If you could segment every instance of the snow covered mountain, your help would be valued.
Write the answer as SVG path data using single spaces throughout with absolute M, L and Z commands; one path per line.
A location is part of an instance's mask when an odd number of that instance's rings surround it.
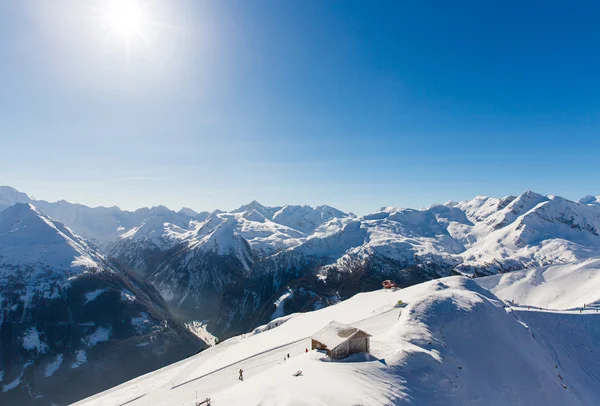
M 205 213 L 198 213 L 193 217 L 188 210 L 182 209 L 178 214 L 162 206 L 139 209 L 133 212 L 122 210 L 115 206 L 111 207 L 98 207 L 92 208 L 84 205 L 71 203 L 63 200 L 55 202 L 49 202 L 42 200 L 37 200 L 8 186 L 0 186 L 0 211 L 17 203 L 30 203 L 48 216 L 66 225 L 79 235 L 103 249 L 107 248 L 109 244 L 115 241 L 124 233 L 142 225 L 150 217 L 158 217 L 165 215 L 165 222 L 173 221 L 177 224 L 185 223 L 187 228 L 187 223 L 192 219 L 197 217 L 202 218 Z
M 0 212 L 0 404 L 65 404 L 185 357 L 207 347 L 172 316 L 165 302 L 150 284 L 121 270 L 100 251 L 75 234 L 66 226 L 49 218 L 29 203 L 18 203 Z
M 460 276 L 453 276 L 423 283 L 393 292 L 383 290 L 358 294 L 336 305 L 311 312 L 286 316 L 246 334 L 232 338 L 193 357 L 79 402 L 76 406 L 127 405 L 192 405 L 210 396 L 211 405 L 315 405 L 319 406 L 354 405 L 376 406 L 389 405 L 500 405 L 555 406 L 596 405 L 600 399 L 600 315 L 594 310 L 577 311 L 528 309 L 529 299 L 539 303 L 554 299 L 560 285 L 581 286 L 581 280 L 588 280 L 590 293 L 596 292 L 595 300 L 600 299 L 599 259 L 572 266 L 557 266 L 534 271 L 536 277 L 531 278 L 520 272 L 476 280 Z M 372 334 L 370 354 L 358 354 L 334 363 L 317 350 L 306 352 L 311 346 L 309 337 L 332 321 L 351 324 Z M 578 292 L 566 289 L 560 293 L 567 309 L 579 301 Z M 509 301 L 515 292 L 507 292 L 505 287 L 513 285 L 520 293 L 520 306 L 511 306 Z M 244 370 L 244 381 L 237 380 L 239 368 Z M 498 293 L 500 298 L 481 286 L 489 286 Z M 293 376 L 296 371 L 303 371 L 300 377 Z M 401 299 L 406 307 L 396 306 Z M 535 283 L 521 283 L 525 278 Z
M 530 191 L 514 199 L 503 208 L 486 217 L 484 221 L 473 228 L 466 237 L 476 239 L 462 255 L 463 263 L 456 268 L 459 272 L 481 274 L 520 269 L 557 263 L 570 262 L 596 256 L 600 251 L 600 207 L 579 204 L 559 197 L 538 195 Z
M 206 322 L 210 331 L 222 337 L 238 334 L 270 320 L 273 314 L 312 310 L 335 303 L 358 292 L 377 289 L 382 279 L 390 278 L 404 286 L 454 274 L 477 276 L 560 263 L 567 263 L 600 255 L 600 206 L 597 199 L 589 196 L 578 202 L 528 191 L 520 195 L 501 198 L 479 197 L 463 202 L 450 202 L 417 210 L 387 207 L 363 216 L 347 214 L 328 206 L 288 206 L 268 207 L 254 201 L 230 212 L 220 211 L 197 213 L 188 209 L 175 212 L 162 207 L 125 212 L 115 208 L 89 208 L 64 202 L 46 203 L 51 216 L 63 219 L 68 226 L 98 241 L 108 254 L 151 282 L 167 301 L 171 309 L 186 320 Z M 4 202 L 27 199 L 12 188 L 0 193 Z
M 189 229 L 172 237 L 171 241 L 179 238 L 180 243 L 171 245 L 166 251 L 153 248 L 157 254 L 151 257 L 149 250 L 139 257 L 145 261 L 132 260 L 131 254 L 137 252 L 126 247 L 135 240 L 135 236 L 123 235 L 119 242 L 112 246 L 109 252 L 133 268 L 142 269 L 148 279 L 177 311 L 186 318 L 212 321 L 213 325 L 222 314 L 228 314 L 227 318 L 219 321 L 223 326 L 220 331 L 228 330 L 236 320 L 228 316 L 238 312 L 223 295 L 238 291 L 248 297 L 231 297 L 235 301 L 241 300 L 246 302 L 244 316 L 252 313 L 265 303 L 262 295 L 246 289 L 250 284 L 266 291 L 269 296 L 273 295 L 271 278 L 262 271 L 254 271 L 259 264 L 276 254 L 302 244 L 308 235 L 300 230 L 275 222 L 279 220 L 308 229 L 319 225 L 319 221 L 327 221 L 332 213 L 346 215 L 338 211 L 322 207 L 313 209 L 306 206 L 287 206 L 283 208 L 267 208 L 255 202 L 229 213 L 217 211 L 208 216 L 203 222 L 192 221 Z M 240 324 L 237 331 L 244 331 L 251 324 Z M 288 212 L 299 212 L 294 221 Z M 143 239 L 138 244 L 148 246 L 148 239 Z
M 524 305 L 547 309 L 560 310 L 576 310 L 584 307 L 590 309 L 600 309 L 600 258 L 593 258 L 588 260 L 571 264 L 548 266 L 481 278 L 477 280 L 480 285 L 515 305 Z
M 264 322 L 281 306 L 284 313 L 311 310 L 334 303 L 361 291 L 377 289 L 382 279 L 390 278 L 405 286 L 452 274 L 483 275 L 538 266 L 576 261 L 600 255 L 600 206 L 572 202 L 563 198 L 527 192 L 521 195 L 499 199 L 480 197 L 461 203 L 451 202 L 418 210 L 409 209 L 381 208 L 378 212 L 360 217 L 345 215 L 324 221 L 309 234 L 274 223 L 282 209 L 261 206 L 254 202 L 231 213 L 217 213 L 201 224 L 194 235 L 190 235 L 154 265 L 149 279 L 170 303 L 187 315 L 196 315 L 212 322 L 208 325 L 219 335 L 238 333 Z M 286 301 L 279 300 L 285 294 Z

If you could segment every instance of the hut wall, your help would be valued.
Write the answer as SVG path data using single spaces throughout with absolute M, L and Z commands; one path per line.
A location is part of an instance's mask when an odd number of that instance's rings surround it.
M 362 337 L 361 338 L 351 339 L 349 342 L 349 353 L 352 354 L 357 353 L 368 352 L 368 338 Z
M 344 358 L 348 356 L 350 352 L 349 351 L 350 347 L 349 346 L 349 342 L 347 341 L 343 343 L 342 343 L 331 352 L 331 358 L 336 359 L 340 359 Z

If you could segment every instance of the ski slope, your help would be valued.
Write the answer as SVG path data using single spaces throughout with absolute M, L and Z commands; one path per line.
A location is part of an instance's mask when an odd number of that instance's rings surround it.
M 554 312 L 506 308 L 501 300 L 472 280 L 456 276 L 432 281 L 394 292 L 380 291 L 359 294 L 339 304 L 309 313 L 292 315 L 248 334 L 232 338 L 197 355 L 76 403 L 83 406 L 128 405 L 194 405 L 196 398 L 211 397 L 211 405 L 432 405 L 596 405 L 600 400 L 599 362 L 600 318 L 596 312 Z M 333 320 L 354 325 L 372 334 L 370 354 L 357 354 L 339 362 L 332 362 L 317 351 L 304 351 L 311 346 L 309 337 Z M 563 324 L 569 326 L 569 335 L 563 330 L 555 328 Z M 244 370 L 244 382 L 238 380 L 239 368 Z M 396 306 L 399 299 L 409 305 L 402 308 Z M 302 370 L 302 376 L 292 376 L 298 370 Z

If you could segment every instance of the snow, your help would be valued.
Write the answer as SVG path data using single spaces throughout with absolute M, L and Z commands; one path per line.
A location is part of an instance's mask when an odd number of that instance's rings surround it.
M 43 214 L 36 208 L 30 204 L 16 204 L 0 213 L 0 282 L 9 278 L 17 268 L 24 268 L 31 274 L 42 274 L 51 270 L 55 279 L 67 279 L 91 269 L 101 269 L 111 271 L 106 265 L 98 265 L 105 262 L 104 254 L 90 247 L 85 240 L 74 234 L 62 224 L 54 221 Z
M 543 196 L 528 192 L 511 201 L 507 206 L 493 214 L 488 214 L 483 221 L 474 226 L 466 239 L 473 241 L 461 255 L 463 262 L 455 269 L 460 272 L 471 273 L 473 269 L 485 269 L 489 274 L 499 270 L 513 270 L 581 260 L 600 255 L 600 211 L 593 207 L 580 204 L 553 196 Z
M 594 313 L 586 312 L 582 313 L 574 312 L 554 313 L 543 311 L 519 311 L 517 317 L 528 325 L 529 329 L 535 332 L 535 338 L 547 352 L 555 355 L 555 365 L 561 370 L 559 378 L 563 384 L 579 395 L 580 401 L 590 400 L 588 404 L 597 404 L 600 397 L 600 351 L 600 324 L 598 320 L 600 316 Z
M 48 349 L 48 345 L 41 339 L 40 334 L 35 327 L 32 327 L 27 330 L 23 338 L 23 347 L 28 350 L 35 350 L 39 353 L 45 353 Z
M 79 367 L 87 362 L 87 356 L 85 350 L 78 350 L 76 353 L 76 357 L 74 362 L 71 364 L 71 368 L 75 369 Z
M 194 356 L 77 403 L 77 405 L 193 405 L 197 394 L 199 398 L 210 397 L 212 405 L 376 405 L 433 404 L 456 405 L 472 404 L 549 405 L 595 405 L 600 397 L 599 375 L 600 334 L 589 334 L 600 329 L 600 318 L 590 311 L 581 315 L 576 312 L 527 311 L 521 308 L 505 308 L 505 304 L 473 280 L 455 276 L 429 282 L 392 292 L 383 290 L 358 294 L 346 301 L 317 311 L 295 315 L 276 327 L 229 339 Z M 304 352 L 310 345 L 310 337 L 334 320 L 357 327 L 372 335 L 371 354 L 357 354 L 339 362 L 332 362 L 324 354 L 314 351 Z M 244 369 L 244 382 L 237 381 L 239 368 Z M 408 304 L 405 308 L 395 307 L 399 299 Z M 303 373 L 298 377 L 292 376 L 298 369 Z M 556 329 L 561 324 L 570 328 Z
M 155 331 L 159 329 L 158 322 L 152 319 L 152 318 L 149 314 L 145 312 L 141 312 L 139 317 L 131 317 L 131 324 L 136 330 L 140 335 L 146 334 L 151 331 Z
M 584 204 L 600 206 L 600 196 L 595 196 L 589 195 L 584 197 L 579 200 L 579 203 Z
M 274 222 L 266 218 L 254 208 L 250 212 L 228 213 L 217 213 L 210 216 L 199 229 L 189 244 L 197 249 L 214 250 L 221 254 L 226 254 L 232 251 L 237 252 L 244 250 L 242 241 L 245 240 L 254 249 L 262 253 L 270 254 L 282 249 L 298 245 L 306 235 L 292 228 Z
M 302 206 L 286 205 L 273 215 L 272 220 L 277 223 L 281 224 L 308 234 L 312 232 L 320 225 L 334 218 L 343 218 L 349 215 L 329 206 L 324 205 L 313 208 L 309 206 Z
M 135 295 L 131 291 L 127 289 L 123 289 L 121 292 L 121 300 L 126 301 L 135 301 L 136 299 Z
M 18 387 L 21 382 L 22 376 L 22 372 L 18 377 L 11 382 L 3 386 L 2 392 L 6 392 L 15 388 Z
M 19 191 L 11 187 L 5 186 L 0 186 L 0 211 L 1 211 L 17 203 L 26 203 L 30 202 L 30 198 L 27 194 L 19 192 Z
M 152 320 L 151 319 L 148 313 L 144 312 L 142 312 L 139 317 L 137 317 L 131 318 L 131 324 L 134 326 L 142 326 L 150 322 Z
M 105 249 L 121 235 L 128 230 L 138 226 L 151 217 L 161 217 L 163 222 L 167 222 L 178 226 L 185 225 L 192 217 L 199 218 L 202 214 L 196 213 L 190 209 L 182 209 L 178 214 L 163 206 L 139 209 L 133 212 L 122 210 L 117 207 L 89 207 L 79 204 L 74 204 L 63 200 L 56 202 L 50 202 L 35 199 L 10 187 L 0 186 L 0 211 L 5 209 L 17 203 L 29 203 L 40 209 L 43 213 L 60 222 L 66 224 L 76 233 L 92 241 L 101 248 Z
M 300 314 L 301 313 L 294 313 L 289 315 L 280 317 L 275 319 L 264 325 L 260 326 L 256 328 L 250 333 L 248 333 L 248 335 L 257 334 L 259 334 L 265 331 L 271 330 L 272 329 L 278 327 L 289 320 L 290 319 Z
M 376 257 L 399 268 L 421 263 L 436 266 L 437 275 L 448 275 L 452 270 L 468 275 L 530 269 L 479 280 L 477 285 L 462 277 L 444 279 L 395 292 L 376 292 L 358 295 L 343 303 L 307 314 L 285 315 L 285 302 L 294 296 L 287 289 L 275 302 L 274 320 L 248 334 L 232 338 L 196 356 L 108 392 L 107 404 L 120 404 L 142 394 L 154 404 L 166 404 L 170 394 L 178 404 L 188 402 L 195 390 L 214 396 L 215 404 L 237 404 L 240 396 L 252 404 L 400 404 L 413 402 L 450 404 L 471 403 L 524 404 L 595 404 L 600 395 L 594 391 L 598 345 L 589 334 L 597 329 L 597 318 L 588 310 L 574 311 L 584 305 L 599 308 L 599 262 L 600 252 L 600 210 L 597 197 L 587 197 L 578 202 L 529 192 L 500 199 L 483 197 L 416 210 L 387 207 L 362 217 L 346 214 L 329 207 L 288 206 L 266 207 L 255 201 L 229 213 L 217 211 L 190 217 L 191 211 L 173 212 L 162 206 L 127 213 L 117 208 L 90 208 L 65 202 L 47 203 L 0 188 L 0 248 L 0 283 L 15 277 L 17 269 L 37 282 L 24 286 L 18 294 L 27 309 L 36 295 L 47 298 L 60 296 L 63 286 L 84 273 L 97 270 L 113 272 L 106 256 L 74 231 L 125 256 L 130 267 L 144 266 L 145 253 L 177 248 L 186 256 L 178 259 L 192 270 L 198 269 L 203 255 L 235 255 L 248 273 L 256 271 L 255 263 L 267 258 L 278 266 L 287 267 L 289 258 L 318 258 L 325 266 L 315 271 L 326 281 L 328 265 L 337 264 L 340 271 L 353 271 L 352 263 Z M 333 320 L 354 325 L 372 334 L 372 356 L 355 356 L 347 362 L 326 362 L 319 353 L 304 354 L 311 336 Z M 34 328 L 25 333 L 23 347 L 43 353 L 48 347 Z M 183 294 L 167 284 L 159 287 L 162 295 L 180 303 L 198 287 L 190 284 Z M 109 339 L 112 331 L 100 327 L 83 340 L 91 346 Z M 319 383 L 327 380 L 329 388 L 353 386 L 337 399 Z M 245 383 L 228 380 L 241 366 L 249 373 Z M 209 340 L 204 322 L 187 326 Z M 130 320 L 135 327 L 144 329 L 148 320 L 143 314 Z M 88 361 L 82 349 L 71 363 L 73 369 Z M 120 293 L 123 301 L 136 301 L 135 294 L 125 289 Z M 515 305 L 508 309 L 482 286 Z M 304 377 L 289 381 L 295 368 L 305 370 Z M 182 270 L 167 263 L 160 264 L 160 272 Z M 87 292 L 86 304 L 103 293 Z M 399 299 L 409 304 L 404 310 L 394 307 Z M 569 341 L 562 333 L 565 329 L 574 332 Z M 294 355 L 284 364 L 282 354 Z M 23 201 L 11 207 L 2 203 Z
M 97 299 L 97 298 L 107 290 L 106 288 L 101 288 L 85 294 L 85 302 L 86 304 Z
M 61 365 L 63 361 L 63 354 L 58 354 L 55 359 L 46 366 L 45 372 L 45 376 L 48 377 L 52 376 L 58 369 Z
M 289 299 L 293 298 L 293 291 L 289 288 L 287 288 L 286 292 L 283 293 L 274 303 L 276 309 L 271 316 L 271 320 L 277 319 L 277 318 L 285 316 L 284 307 L 285 301 Z
M 550 266 L 514 272 L 477 279 L 478 283 L 501 298 L 512 303 L 561 310 L 577 308 L 581 307 L 585 304 L 595 304 L 600 308 L 600 258 L 570 264 Z
M 179 211 L 178 213 L 192 218 L 198 216 L 199 213 L 194 210 L 190 208 L 184 207 L 182 207 Z
M 218 341 L 217 337 L 210 333 L 207 329 L 207 323 L 198 321 L 191 321 L 185 323 L 186 328 L 206 343 L 210 346 L 215 346 Z
M 311 338 L 325 345 L 328 349 L 332 350 L 334 349 L 345 341 L 351 338 L 351 337 L 360 330 L 355 327 L 334 321 L 332 321 L 321 330 L 314 334 Z
M 96 345 L 101 342 L 108 341 L 112 332 L 110 328 L 98 327 L 92 334 L 82 340 L 87 347 L 90 348 Z
M 588 196 L 576 203 L 556 196 L 546 196 L 529 191 L 517 196 L 508 196 L 501 199 L 479 196 L 471 200 L 458 203 L 452 201 L 418 210 L 385 207 L 374 213 L 358 217 L 327 206 L 287 206 L 267 207 L 255 201 L 230 212 L 199 213 L 186 209 L 175 212 L 161 206 L 128 212 L 115 208 L 90 208 L 65 202 L 50 203 L 31 199 L 11 188 L 4 188 L 0 193 L 0 201 L 12 202 L 22 201 L 39 205 L 41 211 L 62 221 L 77 232 L 108 248 L 109 253 L 135 269 L 145 270 L 154 264 L 147 264 L 148 252 L 165 251 L 178 245 L 189 247 L 198 257 L 206 254 L 235 255 L 249 272 L 257 260 L 289 251 L 301 256 L 322 258 L 326 264 L 336 264 L 340 270 L 350 270 L 352 263 L 374 257 L 394 261 L 400 266 L 423 264 L 434 266 L 440 276 L 449 275 L 452 270 L 468 275 L 514 270 L 582 260 L 600 255 L 600 206 L 596 197 Z M 62 268 L 95 268 L 104 258 L 84 254 L 77 241 L 71 244 L 80 255 L 63 255 L 74 262 L 59 261 Z M 28 256 L 34 264 L 49 253 L 39 248 Z M 49 222 L 57 234 L 69 237 L 70 231 L 66 227 L 60 228 Z M 164 275 L 171 263 L 167 262 L 161 266 Z M 162 285 L 161 291 L 168 293 L 174 289 Z M 191 267 L 200 262 L 199 258 L 188 262 Z M 326 278 L 326 267 L 319 272 Z

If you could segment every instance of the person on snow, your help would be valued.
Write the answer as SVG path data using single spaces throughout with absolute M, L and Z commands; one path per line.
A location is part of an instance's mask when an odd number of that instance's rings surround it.
M 288 360 L 290 357 L 289 352 L 287 355 Z
M 306 348 L 305 351 L 307 354 L 309 352 L 308 348 Z
M 238 379 L 242 381 L 243 381 L 243 371 L 241 368 L 239 371 L 239 377 Z

